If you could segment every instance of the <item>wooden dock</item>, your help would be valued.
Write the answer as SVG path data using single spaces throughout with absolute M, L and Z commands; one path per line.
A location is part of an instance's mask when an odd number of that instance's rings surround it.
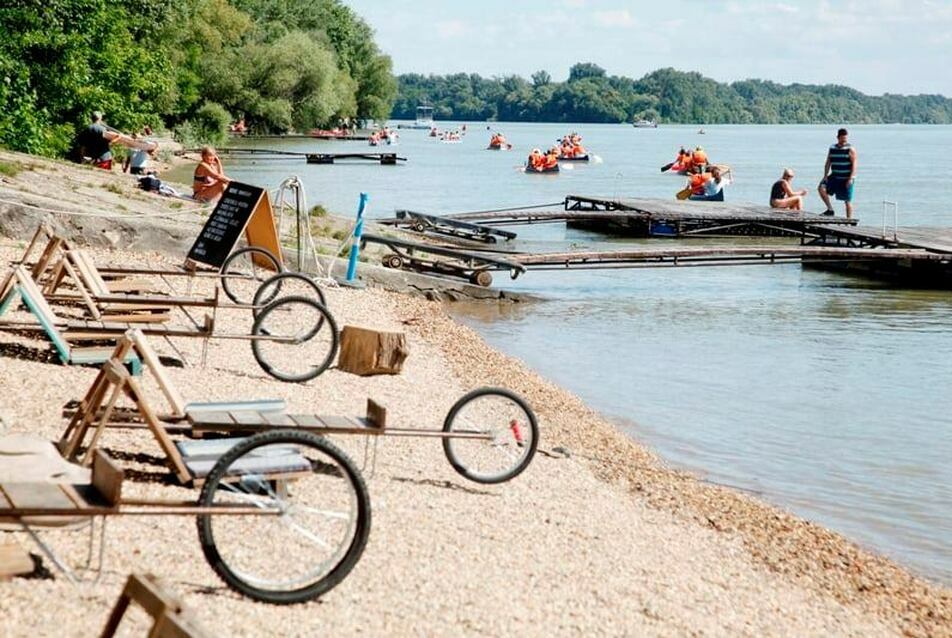
M 300 151 L 293 151 L 253 148 L 224 148 L 219 151 L 220 155 L 230 157 L 251 158 L 259 160 L 305 160 L 307 164 L 333 164 L 339 161 L 369 161 L 378 163 L 382 165 L 396 165 L 398 161 L 406 161 L 407 158 L 398 156 L 395 152 L 334 153 L 311 153 Z
M 502 225 L 529 224 L 565 222 L 567 226 L 611 234 L 635 237 L 657 237 L 676 238 L 696 236 L 801 236 L 807 226 L 843 226 L 855 223 L 842 217 L 830 217 L 812 213 L 782 210 L 746 203 L 702 202 L 638 198 L 612 198 L 569 195 L 564 200 L 562 210 L 527 207 L 522 209 L 455 214 L 446 217 L 497 226 Z

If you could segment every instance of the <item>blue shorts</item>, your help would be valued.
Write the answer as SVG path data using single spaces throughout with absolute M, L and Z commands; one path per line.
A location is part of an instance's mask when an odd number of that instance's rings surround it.
M 849 184 L 847 179 L 835 177 L 832 175 L 821 181 L 820 185 L 825 187 L 828 194 L 834 195 L 837 200 L 847 202 L 852 202 L 855 182 Z

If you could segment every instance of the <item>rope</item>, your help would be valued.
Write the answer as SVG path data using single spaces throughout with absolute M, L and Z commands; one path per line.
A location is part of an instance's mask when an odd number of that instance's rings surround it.
M 109 219 L 160 218 L 177 216 L 196 213 L 208 209 L 204 206 L 184 209 L 180 211 L 170 211 L 158 213 L 107 213 L 95 211 L 84 207 L 84 211 L 76 211 L 48 208 L 18 200 L 0 198 L 0 203 L 6 203 L 12 205 L 25 207 L 52 214 L 61 215 L 104 218 Z M 44 199 L 53 199 L 46 196 L 32 193 L 28 196 Z M 0 189 L 7 192 L 21 192 L 8 189 Z

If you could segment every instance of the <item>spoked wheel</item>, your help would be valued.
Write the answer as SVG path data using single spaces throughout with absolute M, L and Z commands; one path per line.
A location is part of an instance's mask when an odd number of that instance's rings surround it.
M 325 295 L 316 282 L 311 278 L 303 274 L 292 272 L 283 272 L 272 276 L 263 282 L 258 288 L 253 299 L 253 316 L 257 317 L 263 309 L 278 297 L 299 296 L 312 298 L 322 305 L 327 306 Z
M 198 535 L 204 555 L 212 568 L 231 588 L 254 600 L 275 604 L 292 604 L 312 600 L 339 584 L 357 563 L 367 543 L 371 522 L 369 494 L 361 476 L 349 457 L 327 440 L 308 432 L 280 430 L 263 433 L 244 439 L 223 455 L 209 473 L 200 496 L 200 507 L 224 508 L 222 512 L 197 516 Z M 253 508 L 253 513 L 227 513 L 227 507 Z
M 252 327 L 252 350 L 255 358 L 263 370 L 279 380 L 291 382 L 304 382 L 319 376 L 332 364 L 339 348 L 339 332 L 334 318 L 325 306 L 308 297 L 292 296 L 278 299 L 261 310 Z
M 524 471 L 534 456 L 538 443 L 538 427 L 535 415 L 524 399 L 509 390 L 488 387 L 475 390 L 465 395 L 451 408 L 444 422 L 443 431 L 457 435 L 443 438 L 444 451 L 450 463 L 457 472 L 475 482 L 490 484 L 508 481 Z
M 225 261 L 220 269 L 221 277 L 222 286 L 226 295 L 235 303 L 244 304 L 252 303 L 254 293 L 259 287 L 262 282 L 283 270 L 277 258 L 268 250 L 258 247 L 246 247 L 233 252 Z

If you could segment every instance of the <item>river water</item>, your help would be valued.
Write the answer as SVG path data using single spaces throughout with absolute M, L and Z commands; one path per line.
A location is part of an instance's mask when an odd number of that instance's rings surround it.
M 692 469 L 711 480 L 748 490 L 897 559 L 930 577 L 952 584 L 952 292 L 895 289 L 876 282 L 789 265 L 718 268 L 532 272 L 514 282 L 498 275 L 496 284 L 546 297 L 544 304 L 457 306 L 452 311 L 496 347 L 526 361 L 535 370 L 573 392 L 676 465 Z M 809 189 L 808 209 L 822 209 L 815 191 L 835 126 L 709 126 L 701 136 L 695 127 L 663 126 L 655 130 L 611 125 L 500 124 L 517 151 L 488 152 L 486 123 L 471 124 L 462 144 L 441 144 L 421 131 L 403 130 L 396 151 L 410 159 L 405 165 L 307 165 L 300 160 L 226 162 L 227 172 L 241 180 L 272 188 L 291 173 L 302 177 L 309 199 L 343 215 L 355 210 L 359 191 L 371 194 L 371 216 L 391 216 L 395 207 L 438 213 L 558 202 L 567 194 L 672 198 L 684 179 L 661 173 L 657 167 L 672 160 L 680 145 L 703 145 L 714 162 L 731 164 L 736 182 L 726 193 L 729 200 L 765 202 L 784 165 L 798 171 L 794 186 Z M 881 225 L 883 199 L 898 201 L 900 225 L 952 226 L 952 170 L 947 162 L 927 167 L 928 158 L 952 146 L 952 126 L 855 126 L 850 133 L 859 158 L 855 209 L 863 224 Z M 532 146 L 545 147 L 573 128 L 601 161 L 548 176 L 524 175 L 517 169 Z M 635 241 L 546 225 L 516 228 L 516 248 L 529 250 L 604 249 Z M 303 140 L 244 140 L 242 146 L 325 152 L 369 151 L 364 143 Z

